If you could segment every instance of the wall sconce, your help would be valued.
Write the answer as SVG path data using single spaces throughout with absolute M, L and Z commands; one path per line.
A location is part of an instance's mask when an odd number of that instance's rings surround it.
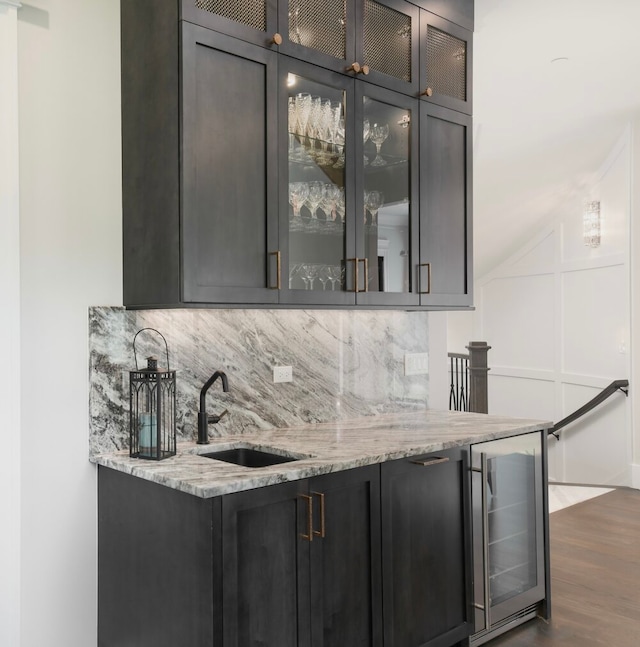
M 583 238 L 585 246 L 594 247 L 598 247 L 601 242 L 601 228 L 600 201 L 586 201 L 583 216 Z

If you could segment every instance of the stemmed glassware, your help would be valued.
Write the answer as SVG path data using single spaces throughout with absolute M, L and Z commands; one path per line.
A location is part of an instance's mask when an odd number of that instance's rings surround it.
M 313 290 L 313 285 L 314 281 L 318 276 L 320 266 L 315 264 L 302 264 L 300 272 L 300 276 L 305 284 L 305 289 Z
M 335 141 L 338 153 L 337 159 L 332 168 L 338 168 L 336 169 L 344 168 L 345 164 L 344 146 L 345 140 L 345 128 L 344 119 L 340 117 L 336 131 L 335 137 Z
M 377 213 L 384 203 L 384 195 L 379 191 L 374 190 L 365 192 L 365 209 L 369 211 L 371 215 L 371 225 L 377 225 Z M 365 213 L 365 225 L 366 223 L 366 211 Z
M 337 215 L 336 211 L 337 203 L 340 197 L 340 188 L 333 184 L 326 184 L 325 186 L 324 197 L 322 207 L 327 216 L 327 220 L 335 221 Z
M 370 132 L 369 137 L 376 147 L 376 156 L 371 163 L 371 166 L 379 167 L 388 164 L 380 155 L 380 148 L 389 135 L 389 128 L 388 124 L 373 124 L 370 128 Z
M 308 188 L 307 203 L 313 219 L 317 219 L 317 210 L 324 197 L 324 183 L 319 181 L 312 181 L 307 184 Z
M 301 144 L 304 148 L 304 143 L 312 105 L 311 102 L 311 95 L 308 93 L 298 93 L 295 98 L 297 119 L 297 133 L 300 139 Z M 302 152 L 302 156 L 304 156 L 304 152 Z
M 291 203 L 293 210 L 294 217 L 300 217 L 300 212 L 301 208 L 309 194 L 309 187 L 308 183 L 302 182 L 289 183 L 289 202 Z
M 369 119 L 364 119 L 363 124 L 363 146 L 367 142 L 370 136 L 370 123 Z M 369 159 L 367 155 L 364 155 L 363 162 L 365 166 L 369 163 Z
M 326 290 L 326 283 L 330 280 L 329 273 L 329 265 L 323 265 L 319 268 L 318 277 L 323 286 L 323 290 Z
M 328 277 L 332 284 L 332 290 L 335 290 L 335 286 L 336 282 L 342 283 L 344 276 L 344 268 L 338 265 L 329 265 L 328 268 Z

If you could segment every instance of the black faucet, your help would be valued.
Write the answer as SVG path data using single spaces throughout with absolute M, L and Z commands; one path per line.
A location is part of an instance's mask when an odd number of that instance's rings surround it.
M 216 423 L 229 412 L 225 409 L 220 415 L 207 415 L 206 408 L 206 395 L 208 390 L 219 377 L 222 381 L 223 391 L 228 392 L 229 390 L 227 377 L 225 373 L 221 371 L 215 371 L 211 377 L 207 381 L 202 388 L 200 394 L 200 408 L 198 414 L 198 435 L 197 444 L 209 444 L 208 433 L 208 425 L 211 423 Z

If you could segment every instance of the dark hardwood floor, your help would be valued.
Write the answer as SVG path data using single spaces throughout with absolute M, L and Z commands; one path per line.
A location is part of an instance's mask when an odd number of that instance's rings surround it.
M 490 647 L 584 647 L 606 645 L 610 647 L 640 647 L 640 490 L 618 489 L 609 493 L 551 514 L 551 524 L 552 620 L 548 624 L 538 619 L 529 622 L 505 635 L 486 644 Z

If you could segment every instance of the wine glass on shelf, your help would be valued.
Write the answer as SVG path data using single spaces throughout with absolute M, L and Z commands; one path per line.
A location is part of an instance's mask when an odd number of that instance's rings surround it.
M 369 119 L 364 119 L 363 124 L 363 147 L 368 140 L 370 136 L 370 123 Z M 363 155 L 363 162 L 365 166 L 369 163 L 369 159 L 367 155 Z
M 345 203 L 345 197 L 344 188 L 340 186 L 338 196 L 336 204 L 336 214 L 340 217 L 340 221 L 343 225 L 345 221 L 346 206 Z
M 318 96 L 311 96 L 311 106 L 307 129 L 307 133 L 309 137 L 309 146 L 311 155 L 315 158 L 318 155 L 316 150 L 319 138 L 321 119 L 322 99 Z
M 288 97 L 288 126 L 289 148 L 289 159 L 292 160 L 296 158 L 295 145 L 295 136 L 297 125 L 297 109 L 295 97 Z
M 308 183 L 302 182 L 289 183 L 289 202 L 291 203 L 293 210 L 293 215 L 296 217 L 300 217 L 300 212 L 301 208 L 309 194 L 309 187 Z
M 384 197 L 382 192 L 375 190 L 371 191 L 365 192 L 365 206 L 371 215 L 371 225 L 377 225 L 377 218 L 378 210 L 384 205 Z
M 332 284 L 332 290 L 335 290 L 335 283 L 341 280 L 342 268 L 338 265 L 332 265 L 328 267 L 328 277 Z
M 380 150 L 382 145 L 389 135 L 389 128 L 388 124 L 373 124 L 370 128 L 370 132 L 369 137 L 376 147 L 376 156 L 371 163 L 371 167 L 377 167 L 384 166 L 388 163 L 380 156 Z
M 289 287 L 291 290 L 293 281 L 294 277 L 299 274 L 301 268 L 301 264 L 297 263 L 293 264 L 290 264 L 289 271 Z
M 345 128 L 344 119 L 340 118 L 336 132 L 335 138 L 337 149 L 338 154 L 337 159 L 332 168 L 338 168 L 336 169 L 344 168 L 345 164 L 344 148 L 345 138 Z
M 336 209 L 340 194 L 340 188 L 333 184 L 328 183 L 325 186 L 324 198 L 322 207 L 327 215 L 327 220 L 336 221 Z
M 300 139 L 301 145 L 304 149 L 305 143 L 305 139 L 307 127 L 311 110 L 311 95 L 308 93 L 298 93 L 295 98 L 297 118 L 297 133 Z M 301 151 L 301 159 L 304 155 L 304 151 Z
M 318 272 L 318 278 L 322 284 L 323 288 L 323 291 L 326 290 L 326 284 L 330 281 L 329 272 L 329 266 L 325 265 L 321 265 Z
M 317 210 L 323 199 L 324 193 L 324 183 L 319 181 L 311 181 L 307 183 L 308 185 L 307 204 L 311 212 L 311 217 L 315 220 L 317 217 Z
M 315 280 L 318 276 L 319 266 L 315 264 L 305 264 L 302 266 L 301 275 L 304 281 L 306 277 L 306 281 L 307 285 L 306 289 L 313 290 L 313 285 Z

